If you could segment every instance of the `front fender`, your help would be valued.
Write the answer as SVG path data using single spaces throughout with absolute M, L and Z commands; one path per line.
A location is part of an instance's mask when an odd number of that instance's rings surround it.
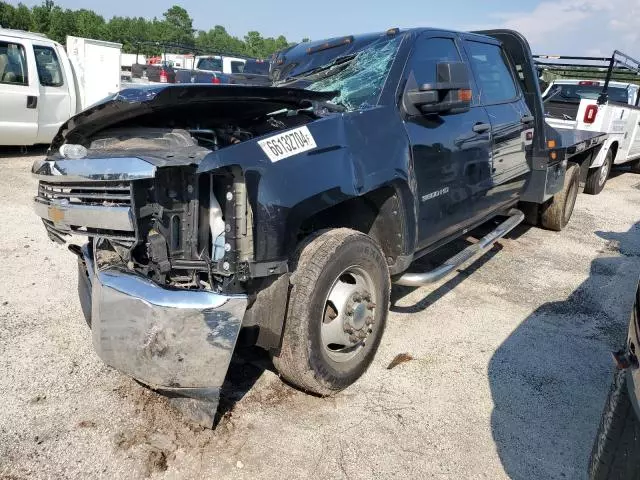
M 257 142 L 270 135 L 210 154 L 199 166 L 199 172 L 204 173 L 229 165 L 239 165 L 244 172 L 249 198 L 253 211 L 255 230 L 254 253 L 257 262 L 279 260 L 287 258 L 300 226 L 307 218 L 350 199 L 358 197 L 395 182 L 413 186 L 408 139 L 397 111 L 391 107 L 376 107 L 370 109 L 331 115 L 306 124 L 318 148 L 272 163 Z M 415 209 L 412 198 L 407 206 L 406 218 L 414 218 Z M 403 205 L 411 195 L 403 192 Z

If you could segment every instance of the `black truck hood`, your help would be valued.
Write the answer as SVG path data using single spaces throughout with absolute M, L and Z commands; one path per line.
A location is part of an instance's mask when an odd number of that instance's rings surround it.
M 314 101 L 327 101 L 335 97 L 339 92 L 319 92 L 301 89 L 257 86 L 219 85 L 156 85 L 125 89 L 76 115 L 62 125 L 51 146 L 52 150 L 57 150 L 63 143 L 82 143 L 87 137 L 122 122 L 151 114 L 159 114 L 166 109 L 196 109 L 205 108 L 211 117 L 218 117 L 226 121 L 240 124 L 275 111 L 287 108 L 292 109 L 308 108 Z

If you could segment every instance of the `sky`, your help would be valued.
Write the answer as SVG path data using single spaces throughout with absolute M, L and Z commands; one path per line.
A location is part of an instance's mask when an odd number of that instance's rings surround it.
M 535 53 L 587 55 L 609 55 L 617 49 L 636 57 L 640 56 L 640 23 L 637 19 L 640 12 L 640 0 L 558 0 L 554 1 L 464 0 L 435 1 L 421 0 L 317 0 L 313 1 L 287 0 L 218 0 L 214 1 L 192 0 L 55 0 L 56 4 L 71 9 L 90 8 L 107 18 L 115 15 L 126 16 L 160 17 L 171 5 L 179 4 L 189 12 L 197 29 L 208 29 L 217 24 L 225 26 L 230 33 L 242 37 L 247 31 L 256 30 L 267 36 L 285 35 L 289 41 L 299 41 L 306 36 L 315 40 L 334 36 L 385 30 L 392 27 L 435 27 L 462 30 L 473 30 L 491 28 L 513 28 L 525 34 Z M 40 4 L 42 0 L 21 0 L 29 6 Z M 14 5 L 18 0 L 7 0 Z

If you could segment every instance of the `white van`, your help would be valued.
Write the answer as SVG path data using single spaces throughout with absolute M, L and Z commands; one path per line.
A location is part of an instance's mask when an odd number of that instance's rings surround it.
M 120 90 L 120 45 L 111 43 L 73 37 L 67 37 L 68 56 L 62 45 L 47 38 L 43 35 L 0 28 L 0 145 L 16 145 L 21 146 L 50 143 L 61 125 L 71 117 L 88 106 Z

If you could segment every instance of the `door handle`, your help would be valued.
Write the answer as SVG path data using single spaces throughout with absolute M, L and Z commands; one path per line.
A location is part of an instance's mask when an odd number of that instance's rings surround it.
M 484 133 L 490 130 L 491 126 L 489 123 L 476 123 L 473 127 L 473 132 L 478 133 Z
M 27 109 L 33 109 L 37 108 L 38 101 L 38 97 L 36 96 L 27 96 L 27 101 L 26 105 Z
M 535 118 L 534 116 L 530 115 L 526 115 L 521 118 L 521 123 L 526 124 L 534 122 Z

